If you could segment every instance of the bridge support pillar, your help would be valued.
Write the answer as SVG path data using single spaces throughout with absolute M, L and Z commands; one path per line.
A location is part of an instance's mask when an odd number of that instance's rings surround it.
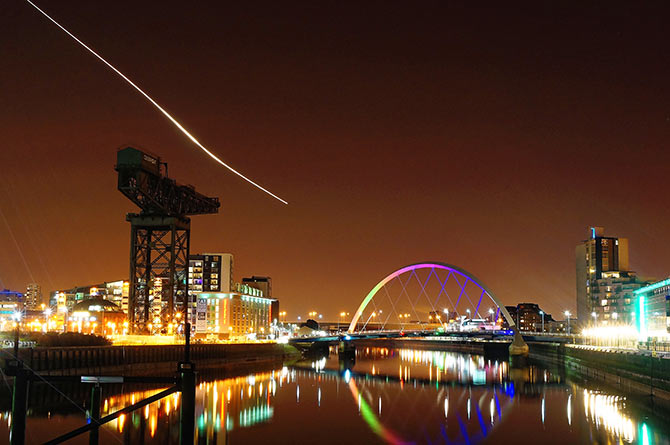
M 344 341 L 344 340 L 339 342 L 338 349 L 338 355 L 355 355 L 355 344 L 351 341 Z
M 347 370 L 351 370 L 355 364 L 355 345 L 353 341 L 347 341 L 343 340 L 339 342 L 338 349 L 338 358 L 340 371 L 343 372 Z
M 514 327 L 514 337 L 513 341 L 509 347 L 509 353 L 511 365 L 513 367 L 522 367 L 527 364 L 527 360 L 529 353 L 529 347 L 524 340 L 517 327 Z

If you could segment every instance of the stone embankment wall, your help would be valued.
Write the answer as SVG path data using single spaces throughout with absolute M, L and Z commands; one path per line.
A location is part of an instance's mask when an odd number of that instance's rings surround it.
M 37 347 L 19 350 L 19 356 L 27 367 L 38 373 L 48 375 L 122 375 L 131 376 L 173 374 L 176 370 L 176 363 L 184 359 L 184 347 L 180 345 L 147 345 L 143 346 L 64 347 L 44 348 Z M 195 363 L 197 370 L 217 369 L 224 370 L 231 367 L 246 364 L 275 363 L 280 364 L 286 360 L 299 357 L 298 351 L 290 346 L 270 343 L 236 344 L 199 344 L 191 345 L 191 361 Z M 0 360 L 4 361 L 12 356 L 13 349 L 0 349 Z
M 530 357 L 564 367 L 565 371 L 591 381 L 599 381 L 609 386 L 619 388 L 622 392 L 640 395 L 652 395 L 660 400 L 670 403 L 670 359 L 654 357 L 643 351 L 603 350 L 575 345 L 569 345 L 554 343 L 541 343 L 529 342 L 530 350 Z

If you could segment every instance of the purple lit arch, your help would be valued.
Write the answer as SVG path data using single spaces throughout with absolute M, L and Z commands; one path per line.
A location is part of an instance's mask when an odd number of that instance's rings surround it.
M 470 282 L 474 284 L 481 290 L 475 312 L 477 314 L 483 298 L 486 296 L 495 303 L 497 308 L 496 319 L 500 312 L 511 328 L 515 327 L 514 321 L 504 306 L 492 292 L 478 279 L 468 272 L 456 266 L 439 262 L 424 262 L 409 265 L 401 268 L 390 274 L 378 283 L 368 294 L 362 302 L 351 321 L 348 330 L 349 333 L 354 333 L 358 322 L 367 306 L 372 300 L 380 289 L 381 289 L 388 283 L 403 274 L 408 273 L 413 273 L 417 270 L 422 269 L 431 269 L 431 274 L 434 274 L 435 269 L 447 270 L 449 273 L 442 288 L 452 275 L 456 277 L 456 281 L 461 288 L 461 292 L 465 291 L 465 287 Z M 435 275 L 439 282 L 439 277 Z

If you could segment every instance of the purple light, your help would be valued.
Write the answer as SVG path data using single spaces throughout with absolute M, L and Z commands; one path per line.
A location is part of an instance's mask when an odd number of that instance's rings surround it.
M 477 313 L 482 299 L 485 293 L 492 299 L 498 308 L 498 311 L 502 311 L 505 318 L 511 327 L 516 325 L 500 301 L 484 286 L 471 274 L 455 266 L 443 263 L 435 262 L 425 262 L 409 265 L 401 268 L 390 274 L 380 281 L 368 294 L 364 299 L 355 314 L 349 326 L 348 332 L 354 332 L 357 324 L 365 309 L 369 303 L 381 288 L 394 279 L 405 273 L 410 272 L 410 278 L 403 284 L 403 280 L 399 280 L 403 287 L 401 294 L 406 292 L 406 286 L 411 279 L 413 273 L 421 285 L 424 293 L 425 284 L 416 276 L 415 271 L 420 269 L 431 268 L 433 273 L 435 269 L 447 270 L 450 273 L 444 283 L 440 283 L 443 289 L 450 277 L 453 276 L 461 289 L 456 305 L 454 307 L 455 311 L 461 299 L 464 292 L 468 300 L 472 304 L 468 295 L 465 289 L 469 280 L 482 290 L 477 308 Z M 458 278 L 458 274 L 465 279 L 462 286 Z

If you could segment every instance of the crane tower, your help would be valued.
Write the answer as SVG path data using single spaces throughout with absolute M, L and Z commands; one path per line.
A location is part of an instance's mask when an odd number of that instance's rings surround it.
M 140 214 L 128 213 L 125 219 L 131 223 L 130 252 L 130 277 L 128 301 L 128 319 L 130 331 L 134 333 L 146 333 L 172 322 L 178 313 L 187 316 L 188 298 L 188 263 L 190 243 L 190 215 L 213 214 L 218 212 L 220 205 L 218 198 L 205 196 L 195 191 L 193 186 L 180 184 L 167 176 L 167 165 L 158 157 L 130 147 L 117 151 L 118 190 L 141 209 Z

